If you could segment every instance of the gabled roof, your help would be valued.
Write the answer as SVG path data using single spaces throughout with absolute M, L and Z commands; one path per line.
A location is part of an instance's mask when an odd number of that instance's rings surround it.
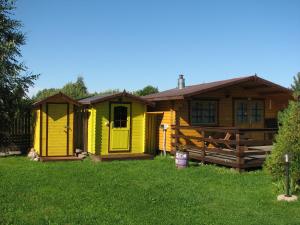
M 69 103 L 79 106 L 80 104 L 79 102 L 72 98 L 66 95 L 61 92 L 58 93 L 53 95 L 45 98 L 39 101 L 34 103 L 33 106 L 34 107 L 36 107 L 42 104 L 47 102 L 51 102 L 51 100 L 58 98 L 60 98 Z
M 89 105 L 111 100 L 117 98 L 122 97 L 126 97 L 142 103 L 147 105 L 154 106 L 155 104 L 155 103 L 148 101 L 148 100 L 138 96 L 133 95 L 129 93 L 128 93 L 124 90 L 123 92 L 112 94 L 103 95 L 99 96 L 94 96 L 79 100 L 80 103 L 84 105 Z
M 186 86 L 185 88 L 181 89 L 176 88 L 149 95 L 142 97 L 150 101 L 174 100 L 179 99 L 184 99 L 184 98 L 216 90 L 224 88 L 235 85 L 239 85 L 248 82 L 253 82 L 257 85 L 260 85 L 261 87 L 272 88 L 279 92 L 285 93 L 291 95 L 291 90 L 289 89 L 259 77 L 256 75 L 252 75 L 254 76 L 249 76 L 230 79 L 213 82 L 200 84 L 196 85 Z

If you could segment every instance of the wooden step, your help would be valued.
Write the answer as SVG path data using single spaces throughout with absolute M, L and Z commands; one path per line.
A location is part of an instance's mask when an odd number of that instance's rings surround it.
M 43 162 L 47 162 L 62 161 L 78 161 L 82 160 L 82 159 L 75 156 L 50 156 L 46 157 L 40 157 L 40 161 Z
M 136 153 L 134 154 L 113 154 L 113 153 L 109 155 L 105 155 L 99 156 L 93 155 L 92 158 L 95 161 L 105 161 L 122 160 L 150 160 L 154 158 L 154 156 L 150 154 L 141 153 L 141 154 Z

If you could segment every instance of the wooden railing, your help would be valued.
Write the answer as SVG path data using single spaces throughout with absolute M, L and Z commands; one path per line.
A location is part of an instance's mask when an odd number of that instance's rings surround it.
M 273 141 L 274 134 L 277 132 L 277 129 L 269 128 L 250 128 L 222 127 L 209 127 L 187 126 L 172 126 L 172 146 L 174 152 L 179 146 L 184 146 L 190 154 L 190 158 L 200 160 L 204 163 L 207 162 L 233 167 L 239 170 L 254 167 L 261 167 L 265 159 L 266 154 L 270 152 Z M 225 135 L 230 133 L 230 138 L 224 139 Z M 189 133 L 187 135 L 183 133 Z M 262 147 L 264 146 L 270 146 L 268 147 Z

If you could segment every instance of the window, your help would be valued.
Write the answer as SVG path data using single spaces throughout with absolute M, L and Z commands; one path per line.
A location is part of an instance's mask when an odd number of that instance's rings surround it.
M 237 103 L 237 112 L 236 110 L 237 121 L 240 123 L 247 122 L 248 120 L 248 105 L 246 101 L 242 101 Z
M 193 125 L 216 125 L 217 123 L 217 104 L 218 102 L 214 100 L 194 100 L 192 101 L 191 102 L 191 111 L 190 109 L 191 115 L 190 113 L 191 123 Z
M 254 122 L 261 122 L 263 120 L 263 116 L 264 110 L 263 103 L 260 101 L 256 101 L 252 103 L 251 108 L 251 121 Z
M 126 128 L 127 126 L 127 107 L 122 106 L 118 106 L 114 108 L 114 125 L 113 123 L 114 128 Z
M 235 112 L 236 122 L 241 123 L 250 123 L 248 124 L 255 123 L 259 123 L 263 121 L 264 119 L 264 102 L 260 100 L 236 100 L 235 103 Z

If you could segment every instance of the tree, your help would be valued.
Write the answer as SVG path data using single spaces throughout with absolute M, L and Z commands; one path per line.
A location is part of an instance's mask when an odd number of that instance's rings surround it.
M 157 87 L 154 87 L 150 85 L 147 86 L 142 89 L 135 91 L 134 94 L 140 96 L 145 96 L 151 94 L 157 93 L 159 92 Z
M 33 85 L 38 76 L 28 72 L 28 69 L 24 63 L 20 61 L 22 56 L 20 47 L 25 44 L 25 36 L 21 30 L 22 26 L 21 22 L 12 18 L 15 7 L 15 1 L 0 0 L 0 108 L 1 128 L 6 129 L 14 118 L 19 110 L 20 104 L 24 104 L 24 100 L 27 96 L 28 88 Z
M 300 180 L 300 101 L 290 101 L 288 107 L 282 112 L 280 112 L 278 116 L 279 128 L 278 134 L 276 135 L 273 149 L 271 153 L 268 157 L 265 164 L 265 168 L 272 176 L 275 181 L 280 184 L 282 181 L 285 174 L 284 155 L 288 153 L 291 158 L 291 168 L 292 186 L 295 190 L 299 188 L 298 184 Z M 294 95 L 298 100 L 299 95 L 300 85 L 299 86 L 300 76 L 298 72 L 298 76 L 294 78 L 294 83 L 292 87 L 294 91 Z
M 61 89 L 53 88 L 46 89 L 48 88 L 40 90 L 39 90 L 36 95 L 31 98 L 35 101 L 36 101 L 40 100 L 55 94 L 59 92 L 60 90 Z
M 90 95 L 93 96 L 100 96 L 104 95 L 113 94 L 120 93 L 120 90 L 118 89 L 108 89 L 100 92 L 96 92 Z
M 75 99 L 79 99 L 84 98 L 90 96 L 90 94 L 89 94 L 83 78 L 84 77 L 79 76 L 76 81 L 77 82 L 69 82 L 66 84 L 61 88 L 55 88 L 43 89 L 37 92 L 38 93 L 34 96 L 33 97 L 34 101 L 37 101 L 45 98 L 55 94 L 59 92 L 62 92 L 67 95 Z
M 296 76 L 293 77 L 294 82 L 295 83 L 291 85 L 292 91 L 293 89 L 293 94 L 294 98 L 298 100 L 300 95 L 300 72 L 298 72 Z
M 75 99 L 79 99 L 84 98 L 88 96 L 89 96 L 86 85 L 85 85 L 83 77 L 80 76 L 76 79 L 78 80 L 74 83 L 70 82 L 65 85 L 62 89 L 61 91 L 67 95 Z

